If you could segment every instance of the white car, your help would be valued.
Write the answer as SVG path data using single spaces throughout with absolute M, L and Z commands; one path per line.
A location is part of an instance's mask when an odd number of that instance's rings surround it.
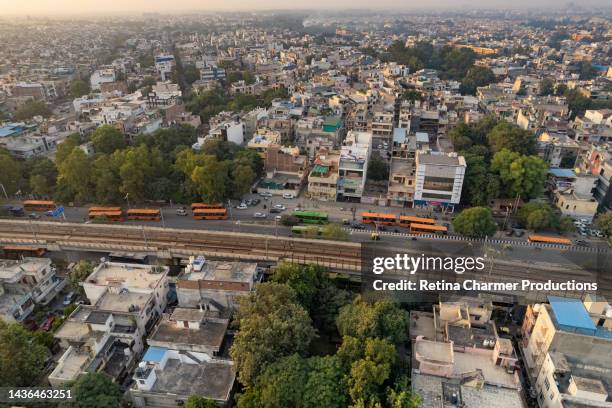
M 282 211 L 287 209 L 286 208 L 284 205 L 280 204 L 276 204 L 275 206 L 274 204 L 274 208 Z
M 378 144 L 380 145 L 377 145 L 378 150 L 379 149 L 383 149 L 383 145 L 382 144 Z
M 262 192 L 258 194 L 262 197 L 272 197 L 272 194 L 268 192 Z
M 282 197 L 285 199 L 292 199 L 296 197 L 291 193 L 283 193 Z
M 275 221 L 280 222 L 282 220 L 282 216 L 278 215 L 276 216 L 275 217 Z
M 242 210 L 247 209 L 248 209 L 248 207 L 246 203 L 242 202 L 241 204 L 236 207 L 236 209 Z
M 260 212 L 256 212 L 255 214 L 254 212 L 254 217 L 257 218 L 266 218 L 268 214 Z

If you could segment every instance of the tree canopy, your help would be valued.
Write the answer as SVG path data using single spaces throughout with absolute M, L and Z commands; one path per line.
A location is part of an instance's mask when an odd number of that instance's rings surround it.
M 62 407 L 69 408 L 112 408 L 121 406 L 122 393 L 119 387 L 108 375 L 101 373 L 86 373 L 77 380 L 73 387 L 73 400 L 62 404 Z
M 461 235 L 472 237 L 480 237 L 489 236 L 495 233 L 497 226 L 492 216 L 491 210 L 486 207 L 474 207 L 463 210 L 453 221 L 454 231 Z
M 0 319 L 0 386 L 7 387 L 26 387 L 35 385 L 38 378 L 42 373 L 45 361 L 48 355 L 47 348 L 36 339 L 35 335 L 19 323 L 7 323 Z
M 19 108 L 17 110 L 14 115 L 14 119 L 18 121 L 28 120 L 36 116 L 41 116 L 47 118 L 51 116 L 52 112 L 43 101 L 30 100 L 23 105 Z
M 605 234 L 611 237 L 612 233 L 612 211 L 607 211 L 599 216 L 596 224 L 598 228 L 599 229 Z
M 94 149 L 98 153 L 111 154 L 115 151 L 125 148 L 126 144 L 124 135 L 116 128 L 110 125 L 101 125 L 92 133 L 91 139 Z

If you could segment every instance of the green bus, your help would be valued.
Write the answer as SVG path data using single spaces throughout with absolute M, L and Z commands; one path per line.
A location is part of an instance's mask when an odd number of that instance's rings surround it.
M 296 226 L 292 227 L 291 232 L 296 235 L 321 235 L 322 233 L 322 229 L 318 227 L 312 226 Z
M 294 211 L 293 215 L 300 220 L 301 223 L 320 224 L 324 224 L 328 223 L 328 214 L 323 212 L 301 211 Z

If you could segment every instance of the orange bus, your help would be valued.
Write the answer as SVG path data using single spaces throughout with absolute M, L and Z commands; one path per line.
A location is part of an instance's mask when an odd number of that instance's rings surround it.
M 446 226 L 436 225 L 432 225 L 412 223 L 409 228 L 410 228 L 410 233 L 417 234 L 438 234 L 445 235 L 448 233 L 448 229 Z
M 397 221 L 396 215 L 392 214 L 378 213 L 365 212 L 361 214 L 362 218 L 362 222 L 365 224 L 374 224 L 391 225 L 395 225 Z
M 23 202 L 23 206 L 25 211 L 34 212 L 41 212 L 52 211 L 56 209 L 56 204 L 54 201 L 32 200 L 27 200 Z
M 416 224 L 420 224 L 433 225 L 435 224 L 435 220 L 430 218 L 424 218 L 413 216 L 400 216 L 399 219 L 399 226 L 409 228 L 411 224 L 415 223 Z
M 193 212 L 193 218 L 199 220 L 224 220 L 228 218 L 227 210 L 224 208 L 196 208 Z
M 223 204 L 219 203 L 208 204 L 206 203 L 192 203 L 191 206 L 191 210 L 194 211 L 197 209 L 223 209 L 225 208 Z
M 152 220 L 157 221 L 161 220 L 161 209 L 140 209 L 137 208 L 133 209 L 127 209 L 127 220 Z
M 568 239 L 553 237 L 541 235 L 529 235 L 528 237 L 528 241 L 531 242 L 547 244 L 555 244 L 568 245 L 572 245 L 572 241 Z
M 123 212 L 120 207 L 91 207 L 89 209 L 88 216 L 90 220 L 109 221 L 123 221 Z

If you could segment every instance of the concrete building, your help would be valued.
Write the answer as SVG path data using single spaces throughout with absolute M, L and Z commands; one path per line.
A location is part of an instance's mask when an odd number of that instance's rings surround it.
M 410 331 L 413 353 L 411 381 L 413 391 L 422 398 L 420 407 L 431 408 L 463 406 L 477 408 L 497 407 L 502 408 L 511 408 L 524 407 L 520 382 L 516 366 L 518 359 L 510 340 L 498 337 L 495 323 L 490 320 L 492 307 L 490 302 L 473 298 L 435 304 L 432 312 L 412 311 L 410 315 Z
M 179 275 L 176 286 L 179 304 L 183 307 L 202 308 L 206 310 L 221 312 L 234 309 L 236 305 L 235 300 L 237 296 L 247 294 L 254 290 L 254 285 L 260 278 L 256 263 L 213 261 L 207 260 L 203 257 L 192 257 L 183 274 Z
M 338 201 L 354 201 L 359 202 L 363 194 L 366 180 L 368 164 L 372 148 L 372 134 L 368 132 L 349 131 L 345 140 L 341 148 L 339 167 L 338 194 L 337 193 Z
M 90 78 L 90 85 L 92 90 L 101 90 L 101 83 L 110 83 L 116 81 L 116 74 L 114 69 L 110 68 L 106 68 L 104 69 L 100 69 L 93 72 Z
M 424 151 L 417 151 L 416 158 L 416 167 L 414 201 L 415 206 L 428 207 L 440 207 L 453 210 L 455 205 L 460 202 L 461 194 L 466 167 L 466 163 L 463 156 L 459 156 L 455 153 L 448 153 L 448 154 Z
M 26 258 L 22 260 L 0 260 L 0 318 L 6 321 L 23 321 L 32 311 L 36 304 L 47 305 L 65 286 L 67 281 L 57 276 L 56 269 L 52 264 L 51 259 L 45 258 Z
M 309 198 L 322 201 L 334 201 L 336 200 L 339 171 L 338 167 L 340 159 L 340 155 L 336 152 L 331 152 L 326 150 L 322 150 L 314 161 L 312 169 L 308 177 L 308 194 Z
M 529 307 L 522 328 L 522 345 L 528 374 L 535 385 L 538 402 L 542 408 L 583 407 L 612 407 L 612 399 L 610 395 L 612 376 L 610 369 L 612 365 L 612 333 L 606 319 L 601 319 L 598 308 L 609 311 L 609 305 L 593 301 L 593 297 L 586 297 L 584 301 L 577 299 L 548 296 L 549 304 L 537 304 Z
M 157 72 L 161 77 L 162 81 L 168 80 L 173 68 L 176 63 L 173 55 L 157 55 L 154 60 L 155 68 Z

